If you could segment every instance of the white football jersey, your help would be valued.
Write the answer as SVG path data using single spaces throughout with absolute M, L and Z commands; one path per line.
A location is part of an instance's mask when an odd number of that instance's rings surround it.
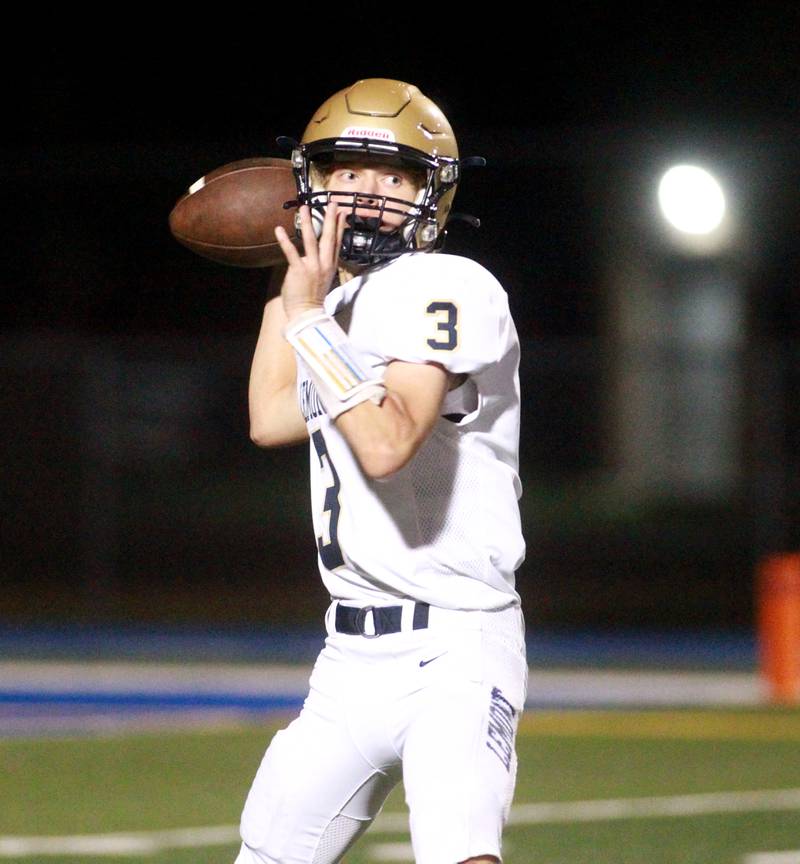
M 389 478 L 374 481 L 364 474 L 344 437 L 324 412 L 304 364 L 298 359 L 298 396 L 311 438 L 311 497 L 321 576 L 332 597 L 362 605 L 386 605 L 399 598 L 408 598 L 451 609 L 498 609 L 519 601 L 513 575 L 525 556 L 518 505 L 521 489 L 518 476 L 519 404 L 519 343 L 504 290 L 489 272 L 470 259 L 442 254 L 410 253 L 332 290 L 324 305 L 344 329 L 365 360 L 380 372 L 393 360 L 421 363 L 435 362 L 452 373 L 469 375 L 464 384 L 447 394 L 439 420 L 412 460 Z

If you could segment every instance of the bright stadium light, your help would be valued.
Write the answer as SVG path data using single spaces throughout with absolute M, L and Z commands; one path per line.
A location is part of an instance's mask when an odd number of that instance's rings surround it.
M 722 187 L 710 172 L 698 166 L 684 164 L 675 166 L 666 171 L 658 186 L 658 198 L 662 213 L 667 221 L 678 231 L 684 234 L 699 236 L 710 235 L 720 227 L 726 214 L 726 202 Z

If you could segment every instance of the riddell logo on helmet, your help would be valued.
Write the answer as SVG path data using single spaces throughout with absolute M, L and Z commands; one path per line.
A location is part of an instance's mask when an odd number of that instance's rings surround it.
M 341 133 L 341 137 L 346 138 L 368 138 L 386 141 L 394 142 L 396 137 L 393 131 L 389 129 L 352 126 L 347 128 Z

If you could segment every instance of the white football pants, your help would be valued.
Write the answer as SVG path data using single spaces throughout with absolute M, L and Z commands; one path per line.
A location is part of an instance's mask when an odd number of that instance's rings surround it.
M 325 619 L 330 633 L 311 675 L 309 694 L 299 717 L 273 737 L 250 790 L 241 819 L 242 847 L 235 864 L 335 864 L 376 816 L 390 790 L 402 777 L 410 814 L 410 831 L 417 864 L 454 864 L 479 855 L 501 856 L 501 833 L 511 802 L 516 774 L 515 735 L 526 693 L 527 679 L 522 614 L 516 607 L 494 612 L 461 612 L 430 607 L 428 628 L 370 637 L 332 633 L 334 603 Z

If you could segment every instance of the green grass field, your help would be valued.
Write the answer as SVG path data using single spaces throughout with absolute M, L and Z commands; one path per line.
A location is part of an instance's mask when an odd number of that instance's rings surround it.
M 518 741 L 521 766 L 513 820 L 506 833 L 506 863 L 590 864 L 741 864 L 749 855 L 775 850 L 800 850 L 800 793 L 787 803 L 774 795 L 745 799 L 742 791 L 800 789 L 800 711 L 700 711 L 530 713 L 524 718 Z M 236 824 L 248 785 L 274 728 L 248 726 L 204 731 L 147 733 L 67 739 L 9 739 L 0 741 L 0 853 L 8 836 L 87 835 Z M 55 864 L 119 861 L 158 864 L 220 864 L 234 860 L 237 843 L 223 845 L 163 850 L 150 854 L 127 854 L 123 857 L 76 854 L 0 856 L 0 860 Z M 352 864 L 401 859 L 409 839 L 402 827 L 389 825 L 390 831 L 371 830 L 347 860 Z M 629 799 L 654 798 L 657 811 L 668 796 L 697 796 L 703 793 L 726 793 L 717 797 L 678 799 L 672 815 L 632 810 Z M 623 798 L 612 813 L 599 814 L 569 803 Z M 385 812 L 402 812 L 402 795 L 396 791 Z M 562 802 L 551 811 L 529 805 Z M 685 812 L 700 801 L 700 812 Z

